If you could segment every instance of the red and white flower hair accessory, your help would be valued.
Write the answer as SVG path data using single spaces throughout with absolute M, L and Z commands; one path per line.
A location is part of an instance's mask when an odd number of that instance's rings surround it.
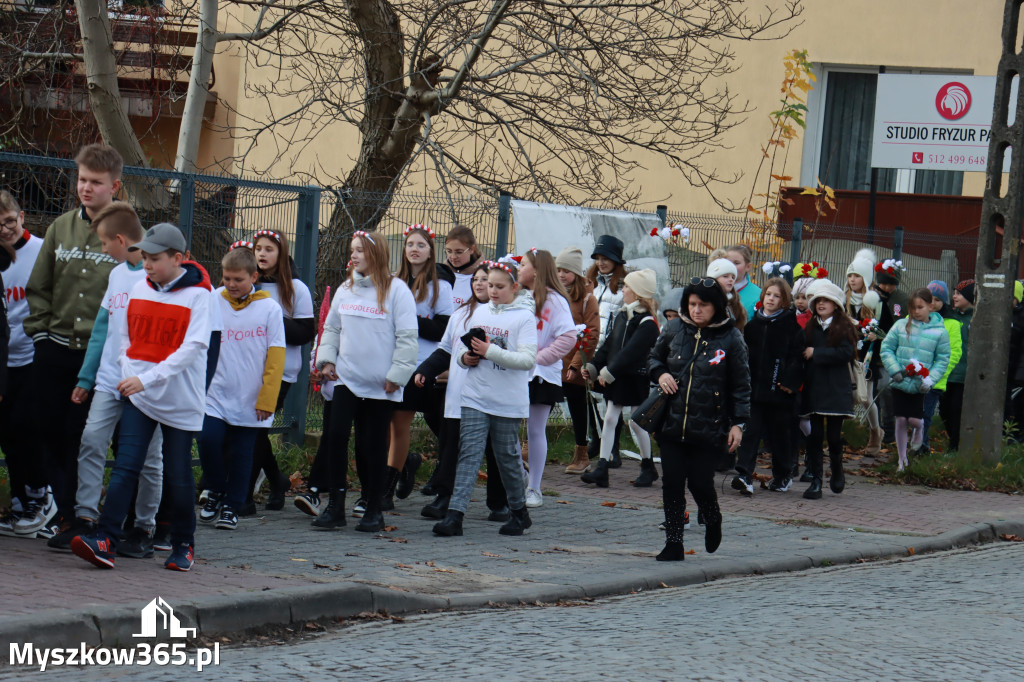
M 375 245 L 376 243 L 372 237 L 369 233 L 365 231 L 360 230 L 353 233 L 353 237 L 365 238 L 370 241 L 370 243 Z
M 259 230 L 254 234 L 253 241 L 257 241 L 261 237 L 267 237 L 272 239 L 279 244 L 280 244 L 282 240 L 281 235 L 277 231 L 271 230 Z
M 887 259 L 875 265 L 874 272 L 883 272 L 895 278 L 897 272 L 906 270 L 901 260 L 891 259 Z
M 650 237 L 659 237 L 669 244 L 688 244 L 690 236 L 690 229 L 679 224 L 658 228 L 653 228 L 650 232 Z
M 407 237 L 414 231 L 419 231 L 425 233 L 432 241 L 435 237 L 435 233 L 434 230 L 425 224 L 411 224 L 403 232 L 403 237 Z
M 254 249 L 254 243 L 249 241 L 243 240 L 239 240 L 232 243 L 229 247 L 229 252 L 237 248 L 246 248 L 250 250 Z

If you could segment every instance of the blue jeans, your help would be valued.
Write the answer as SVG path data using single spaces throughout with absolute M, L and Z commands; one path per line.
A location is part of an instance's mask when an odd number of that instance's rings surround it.
M 929 430 L 938 405 L 944 392 L 933 388 L 924 396 L 924 415 L 923 428 L 922 445 L 927 447 L 929 444 Z
M 226 494 L 224 504 L 237 512 L 244 503 L 251 470 L 258 428 L 231 425 L 216 417 L 205 415 L 203 429 L 199 439 L 199 454 L 208 487 L 214 492 Z
M 122 526 L 130 506 L 132 497 L 155 430 L 159 426 L 163 436 L 164 494 L 171 518 L 171 541 L 176 545 L 184 543 L 194 546 L 195 519 L 194 500 L 195 493 L 191 462 L 192 433 L 161 424 L 147 416 L 129 400 L 125 402 L 121 419 L 118 453 L 111 476 L 105 504 L 98 523 L 100 534 L 107 537 L 115 547 L 122 531 Z

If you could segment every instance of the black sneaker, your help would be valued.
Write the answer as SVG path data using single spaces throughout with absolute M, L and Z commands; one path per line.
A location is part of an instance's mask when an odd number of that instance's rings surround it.
M 300 493 L 294 497 L 294 505 L 300 510 L 307 514 L 315 517 L 320 514 L 320 497 L 317 489 L 310 489 L 308 492 Z
M 172 544 L 170 540 L 170 525 L 167 523 L 158 523 L 153 535 L 153 546 L 155 551 L 170 551 L 172 548 Z
M 76 517 L 71 524 L 61 528 L 55 535 L 47 540 L 47 546 L 51 548 L 62 550 L 71 550 L 71 540 L 78 535 L 91 535 L 96 529 L 96 524 L 90 520 Z
M 754 489 L 751 477 L 741 475 L 737 475 L 732 480 L 731 487 L 745 496 L 752 496 Z
M 225 505 L 221 509 L 219 517 L 215 524 L 215 528 L 226 530 L 236 530 L 238 523 L 238 519 L 235 513 L 230 507 Z
M 134 558 L 151 558 L 154 554 L 154 544 L 152 536 L 142 528 L 134 527 L 128 534 L 124 541 L 117 546 L 116 551 L 116 555 Z
M 792 484 L 792 478 L 786 478 L 782 479 L 774 478 L 769 483 L 769 490 L 776 492 L 785 492 L 789 490 Z
M 799 477 L 799 482 L 804 483 L 810 483 L 813 479 L 813 474 L 809 468 L 808 468 L 804 470 L 804 473 Z
M 223 492 L 211 492 L 208 497 L 206 502 L 203 506 L 198 515 L 199 521 L 206 523 L 212 522 L 218 518 L 223 502 L 225 495 Z
M 366 510 L 367 503 L 365 498 L 359 498 L 353 507 L 352 516 L 356 518 L 361 518 L 364 514 Z

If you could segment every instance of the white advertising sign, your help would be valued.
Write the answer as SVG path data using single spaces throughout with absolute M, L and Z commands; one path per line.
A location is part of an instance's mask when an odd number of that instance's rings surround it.
M 996 77 L 944 75 L 879 74 L 875 110 L 871 165 L 880 168 L 890 168 L 984 172 L 986 168 L 995 91 Z M 1010 158 L 1008 153 L 1004 161 L 1004 172 L 1008 172 Z M 1009 101 L 1016 102 L 1016 80 Z

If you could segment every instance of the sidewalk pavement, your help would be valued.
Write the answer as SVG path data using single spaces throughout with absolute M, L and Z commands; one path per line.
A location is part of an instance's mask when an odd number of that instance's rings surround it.
M 197 532 L 197 564 L 187 575 L 162 569 L 163 553 L 150 560 L 118 559 L 115 571 L 100 570 L 68 553 L 47 549 L 44 541 L 0 537 L 0 569 L 6 577 L 0 625 L 0 660 L 8 655 L 8 642 L 33 642 L 36 646 L 128 643 L 139 629 L 139 609 L 158 595 L 170 603 L 188 627 L 197 627 L 202 636 L 276 624 L 297 624 L 382 610 L 391 614 L 514 603 L 554 602 L 705 582 L 733 575 L 770 573 L 920 553 L 997 540 L 1002 533 L 1024 536 L 1024 500 L 1015 495 L 949 491 L 877 484 L 873 479 L 848 475 L 846 492 L 816 501 L 802 500 L 802 483 L 781 494 L 759 489 L 748 499 L 729 488 L 730 476 L 718 476 L 720 502 L 725 516 L 721 549 L 707 555 L 692 504 L 692 527 L 684 537 L 688 554 L 684 562 L 654 562 L 664 542 L 659 485 L 641 490 L 628 484 L 640 471 L 635 461 L 611 472 L 610 489 L 589 487 L 554 464 L 544 473 L 544 506 L 530 511 L 534 526 L 520 539 L 500 536 L 497 524 L 487 522 L 482 489 L 466 517 L 464 537 L 436 538 L 431 531 L 434 521 L 420 517 L 419 510 L 429 499 L 416 492 L 386 516 L 388 530 L 377 535 L 354 532 L 355 519 L 339 532 L 313 531 L 308 518 L 289 503 L 285 510 L 242 520 L 237 531 L 219 531 L 201 524 Z

